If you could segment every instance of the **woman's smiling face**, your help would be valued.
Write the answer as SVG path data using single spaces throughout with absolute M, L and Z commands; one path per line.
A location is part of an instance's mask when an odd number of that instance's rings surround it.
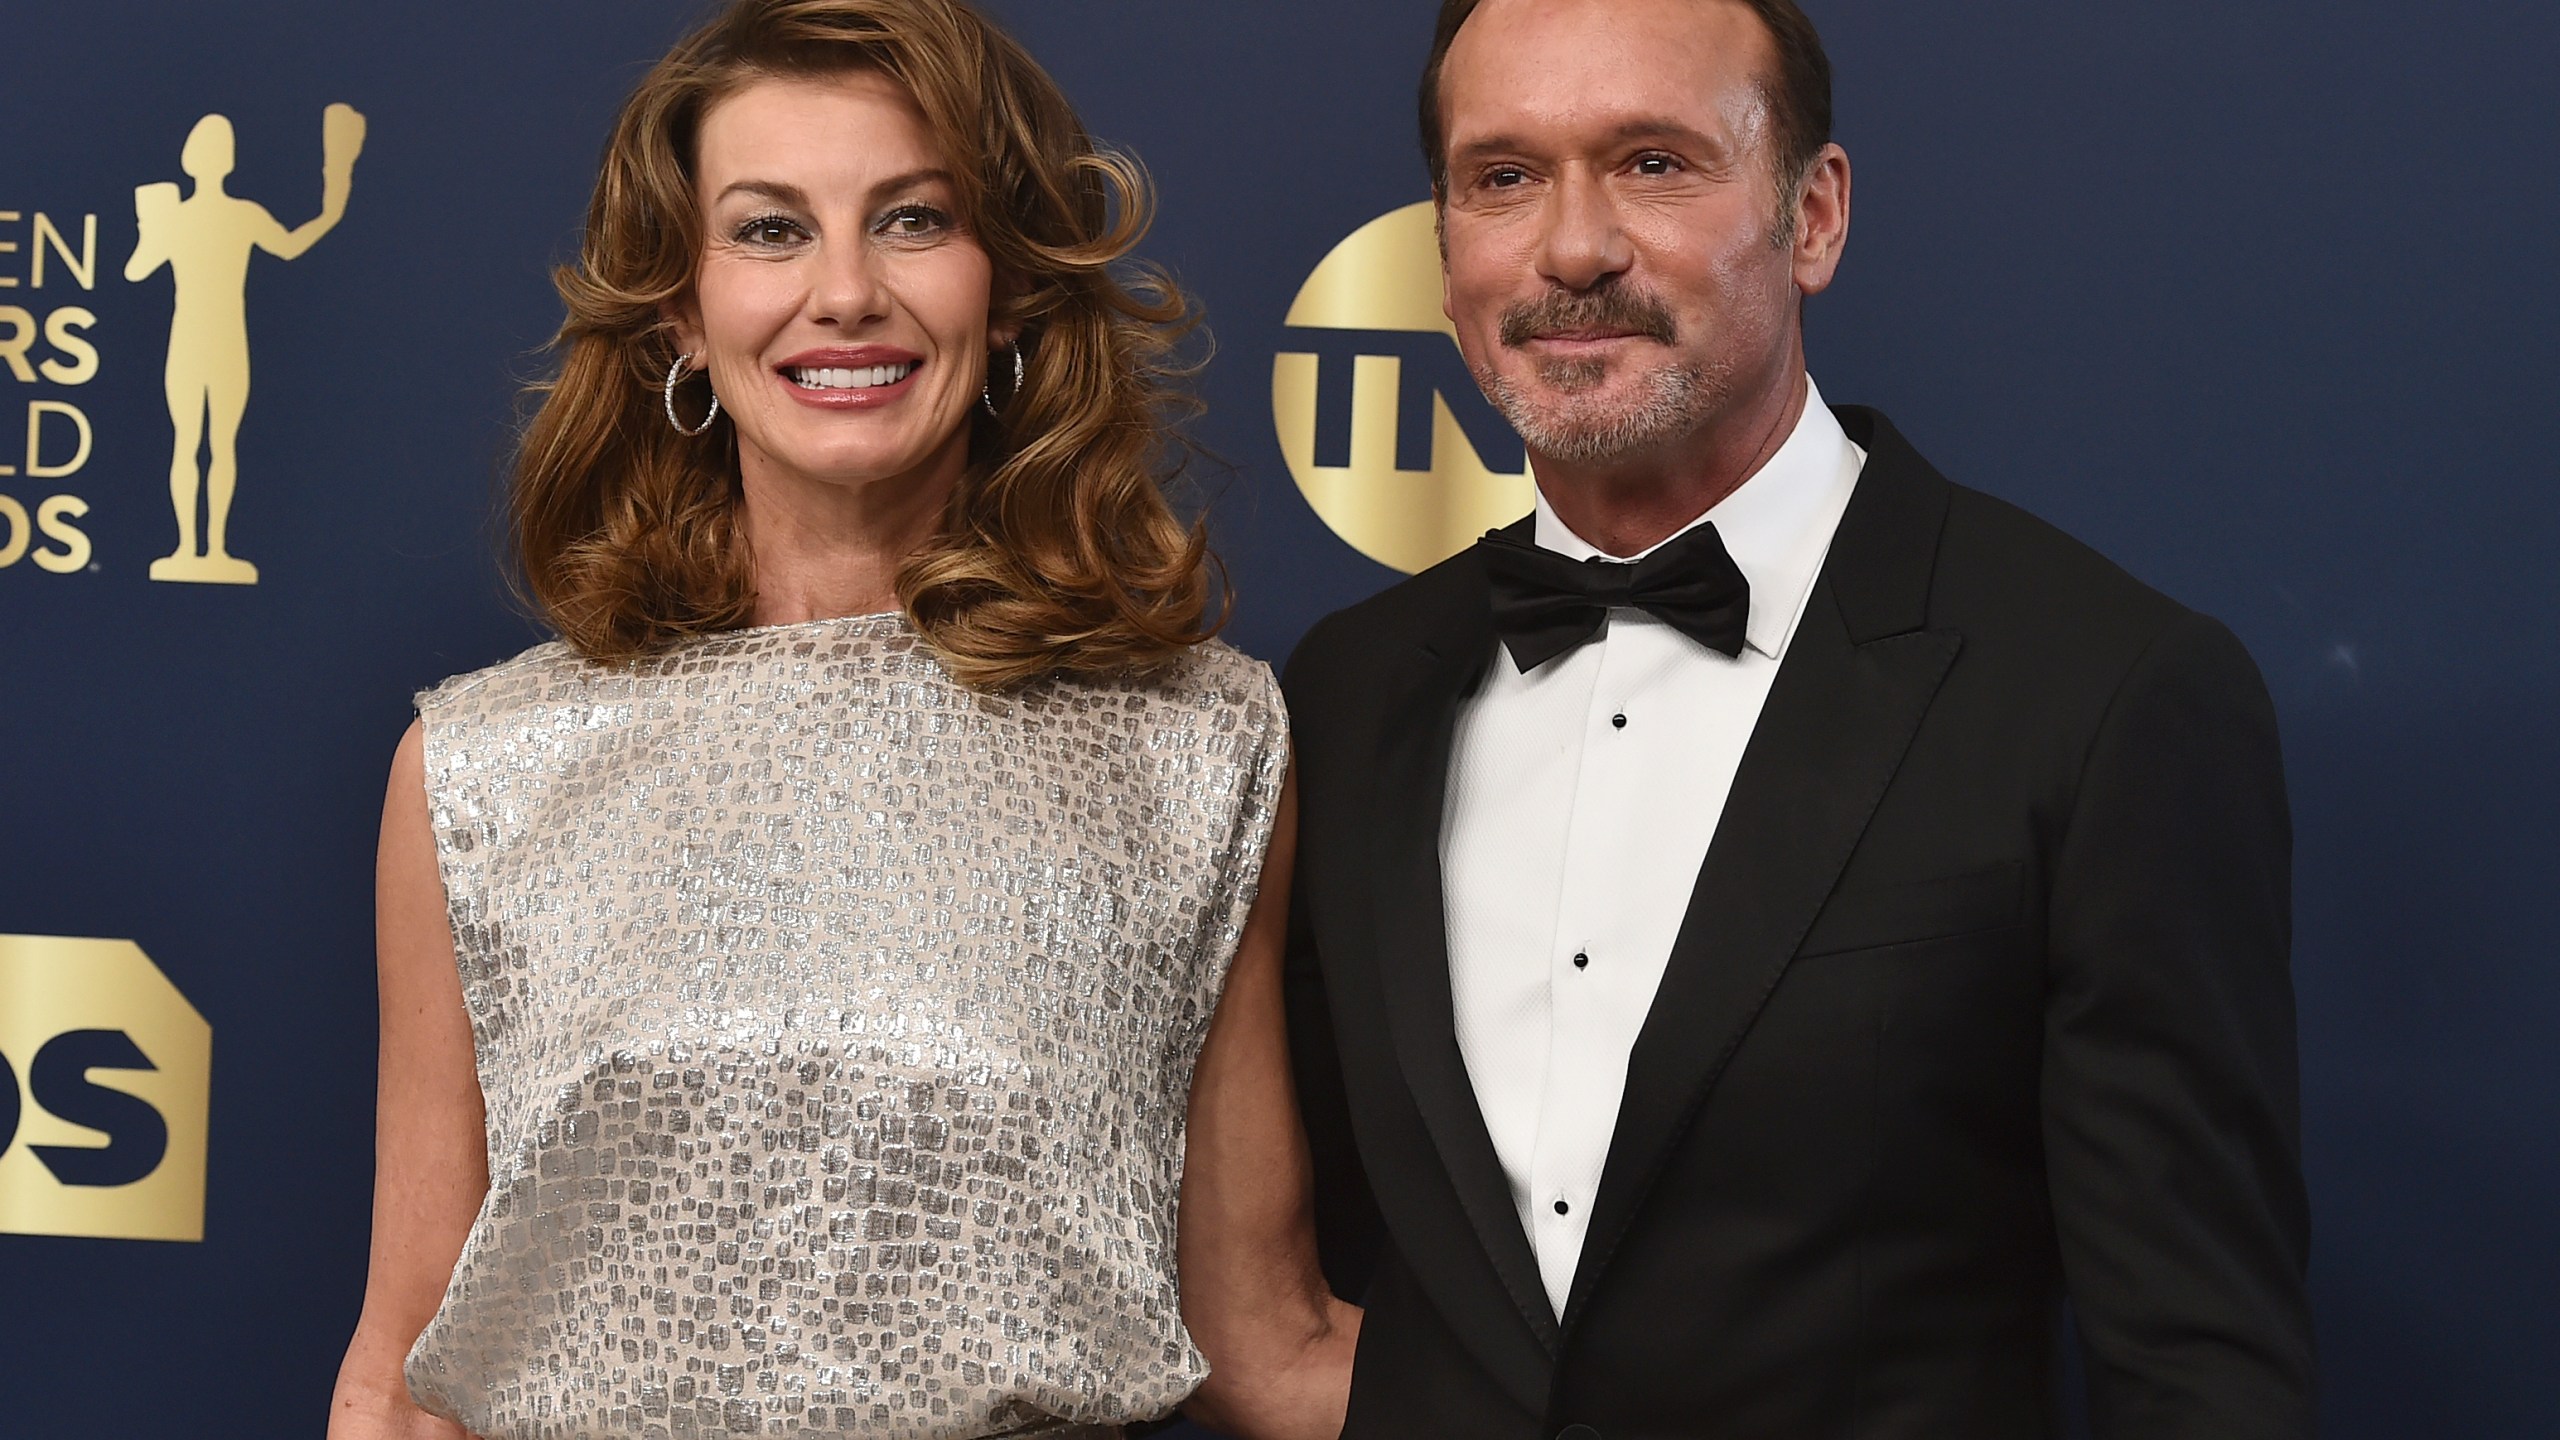
M 713 388 L 737 429 L 742 469 L 752 484 L 796 482 L 859 488 L 886 483 L 951 483 L 966 465 L 971 412 L 982 394 L 989 354 L 1014 338 L 992 324 L 993 269 L 989 256 L 959 220 L 955 187 L 923 113 L 900 83 L 874 71 L 759 79 L 712 105 L 700 124 L 695 170 L 706 239 L 692 294 L 675 311 L 680 344 L 707 363 Z

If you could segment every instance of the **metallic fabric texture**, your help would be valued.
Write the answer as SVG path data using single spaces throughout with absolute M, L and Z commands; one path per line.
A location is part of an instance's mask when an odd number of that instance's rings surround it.
M 1286 767 L 1286 717 L 1268 668 L 1214 642 L 1148 681 L 1055 680 L 992 696 L 958 686 L 899 615 L 753 629 L 694 642 L 631 668 L 597 666 L 554 643 L 421 696 L 429 799 L 487 1114 L 489 1190 L 440 1308 L 408 1357 L 407 1380 L 421 1404 L 493 1440 L 803 1436 L 902 1440 L 1093 1435 L 1170 1412 L 1207 1373 L 1177 1311 L 1173 1233 L 1190 1077 L 1254 894 Z

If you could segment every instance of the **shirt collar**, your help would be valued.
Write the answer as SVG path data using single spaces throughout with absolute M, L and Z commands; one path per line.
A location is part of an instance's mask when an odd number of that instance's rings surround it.
M 1867 455 L 1847 435 L 1808 376 L 1808 396 L 1802 417 L 1782 447 L 1745 483 L 1662 544 L 1701 524 L 1714 523 L 1726 548 L 1750 585 L 1751 603 L 1745 638 L 1751 649 L 1780 660 L 1798 622 Z M 1578 561 L 1605 555 L 1560 521 L 1541 490 L 1535 500 L 1534 540 L 1542 547 Z M 1641 559 L 1659 544 L 1636 556 L 1604 558 Z

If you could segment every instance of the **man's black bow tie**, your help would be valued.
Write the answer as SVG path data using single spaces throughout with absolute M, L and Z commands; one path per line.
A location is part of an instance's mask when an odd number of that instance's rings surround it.
M 1641 608 L 1727 657 L 1738 657 L 1745 644 L 1749 586 L 1712 523 L 1702 523 L 1634 563 L 1595 558 L 1578 562 L 1496 530 L 1479 542 L 1491 579 L 1494 628 L 1522 673 L 1585 643 L 1598 633 L 1610 608 Z

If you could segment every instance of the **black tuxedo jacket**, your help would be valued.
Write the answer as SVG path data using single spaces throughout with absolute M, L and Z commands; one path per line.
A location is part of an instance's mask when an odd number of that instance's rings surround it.
M 2060 1316 L 2066 1296 L 2084 1346 L 2092 1417 L 2101 1440 L 2238 1440 L 2309 1435 L 2312 1379 L 2289 960 L 2289 826 L 2273 710 L 2238 641 L 2022 511 L 1943 480 L 1879 414 L 1844 407 L 1840 420 L 1870 456 L 1742 763 L 1639 1042 L 1566 1314 L 1553 1314 L 1455 1041 L 1438 848 L 1454 713 L 1495 655 L 1485 571 L 1470 551 L 1318 625 L 1287 666 L 1303 810 L 1290 965 L 1293 1046 L 1319 1174 L 1319 1217 L 1337 1287 L 1369 1305 L 1345 1434 L 1358 1440 L 1816 1440 L 2002 1440 L 2059 1433 Z

